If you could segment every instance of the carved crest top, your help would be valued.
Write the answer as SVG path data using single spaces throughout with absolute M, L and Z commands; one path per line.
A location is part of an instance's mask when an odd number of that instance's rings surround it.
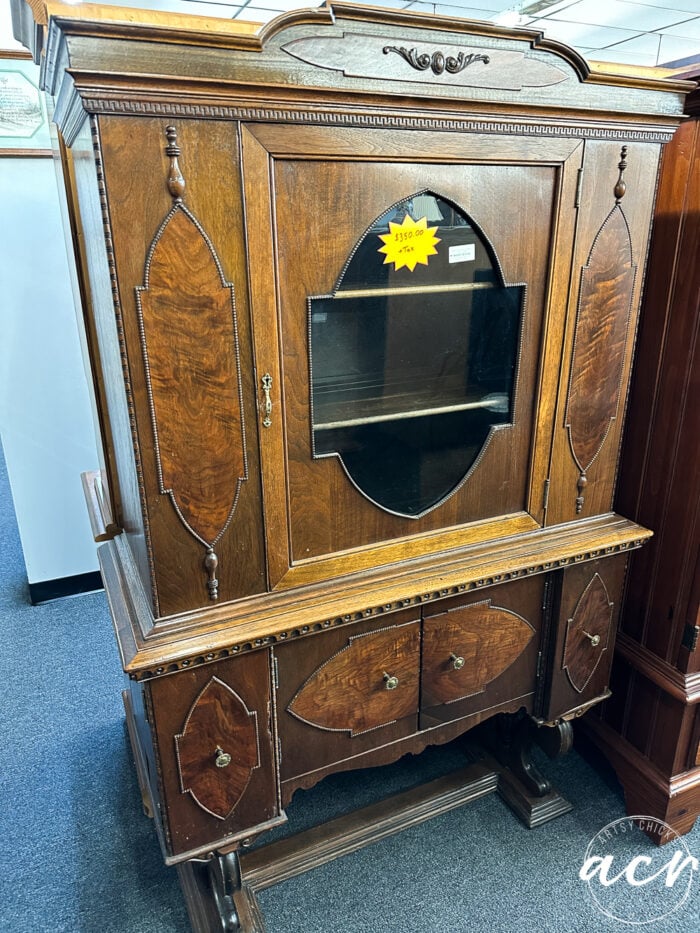
M 531 29 L 508 29 L 490 23 L 334 2 L 313 10 L 298 10 L 281 15 L 263 27 L 230 20 L 90 4 L 74 6 L 60 0 L 11 0 L 15 31 L 42 65 L 43 87 L 58 98 L 114 99 L 110 74 L 123 91 L 125 73 L 129 79 L 129 91 L 146 104 L 156 81 L 159 99 L 170 94 L 179 101 L 189 92 L 196 112 L 202 80 L 213 84 L 220 103 L 257 99 L 261 95 L 308 108 L 308 91 L 315 91 L 314 105 L 326 103 L 325 92 L 333 92 L 332 107 L 343 109 L 338 94 L 384 96 L 389 104 L 392 95 L 450 101 L 467 100 L 473 105 L 492 108 L 494 103 L 536 106 L 577 121 L 586 120 L 586 112 L 596 111 L 598 123 L 621 113 L 630 123 L 646 117 L 667 125 L 681 116 L 684 96 L 694 85 L 668 79 L 668 73 L 650 69 L 630 75 L 611 74 L 608 66 L 592 69 L 576 51 Z M 303 88 L 305 101 L 294 97 Z

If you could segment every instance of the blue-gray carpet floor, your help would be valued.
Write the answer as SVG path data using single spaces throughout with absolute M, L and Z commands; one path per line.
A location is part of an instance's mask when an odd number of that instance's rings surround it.
M 27 599 L 22 557 L 4 465 L 0 454 L 0 590 L 2 730 L 0 745 L 0 930 L 10 933 L 186 933 L 190 929 L 175 870 L 164 868 L 152 823 L 143 814 L 125 731 L 121 699 L 122 677 L 104 594 L 100 592 L 31 607 Z M 495 794 L 265 891 L 259 897 L 269 933 L 520 933 L 527 930 L 560 933 L 625 933 L 631 925 L 608 917 L 594 904 L 587 886 L 578 876 L 589 840 L 607 824 L 625 815 L 621 791 L 603 762 L 595 766 L 575 751 L 558 763 L 545 760 L 544 769 L 574 806 L 574 811 L 533 831 L 525 829 Z M 459 749 L 450 747 L 382 769 L 335 776 L 314 790 L 297 794 L 288 813 L 296 826 L 411 784 L 461 764 Z M 671 890 L 631 886 L 623 880 L 616 885 L 622 904 L 611 912 L 638 922 L 675 905 L 692 880 L 686 901 L 670 915 L 640 928 L 655 933 L 699 933 L 700 876 L 687 870 Z M 615 867 L 622 869 L 635 855 L 648 855 L 660 866 L 659 850 L 635 837 Z M 700 859 L 700 827 L 685 838 L 691 854 Z M 604 907 L 613 905 L 612 892 L 605 892 Z

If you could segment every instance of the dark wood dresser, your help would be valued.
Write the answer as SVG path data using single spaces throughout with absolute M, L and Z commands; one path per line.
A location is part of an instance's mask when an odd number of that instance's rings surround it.
M 700 369 L 698 331 L 700 327 L 700 89 L 687 98 L 688 121 L 681 125 L 663 154 L 639 338 L 617 496 L 617 507 L 655 531 L 650 545 L 631 560 L 613 671 L 613 698 L 585 721 L 587 730 L 609 758 L 623 784 L 628 812 L 654 815 L 681 833 L 691 830 L 700 810 Z
M 534 768 L 527 751 L 534 732 L 562 750 L 570 743 L 570 722 L 606 696 L 628 554 L 650 535 L 643 525 L 611 510 L 661 146 L 679 125 L 687 83 L 591 70 L 576 52 L 537 33 L 339 3 L 281 17 L 257 35 L 231 22 L 31 1 L 34 18 L 15 0 L 17 28 L 42 65 L 42 81 L 54 102 L 85 302 L 85 323 L 104 446 L 104 466 L 85 481 L 124 670 L 128 675 L 127 714 L 146 807 L 153 814 L 167 864 L 179 866 L 195 929 L 262 929 L 253 889 L 497 788 L 531 826 L 569 808 Z M 310 837 L 245 853 L 249 841 L 283 822 L 294 793 L 337 771 L 380 765 L 449 741 L 489 721 L 491 753 L 457 776 Z

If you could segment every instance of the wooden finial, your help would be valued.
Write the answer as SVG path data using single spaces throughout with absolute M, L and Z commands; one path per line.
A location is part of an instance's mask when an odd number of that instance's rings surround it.
M 626 158 L 627 152 L 627 147 L 623 146 L 621 150 L 621 160 L 618 165 L 619 170 L 619 174 L 617 182 L 615 186 L 614 193 L 616 201 L 619 204 L 626 191 L 626 184 L 623 178 L 624 172 L 627 166 Z
M 178 162 L 178 157 L 181 153 L 180 149 L 177 145 L 177 133 L 176 128 L 172 126 L 168 126 L 165 131 L 168 142 L 165 151 L 170 159 L 170 165 L 167 183 L 169 192 L 175 201 L 181 201 L 183 197 L 185 189 L 185 180 L 181 173 Z
M 577 484 L 578 496 L 576 499 L 576 513 L 579 514 L 582 512 L 584 503 L 584 494 L 588 481 L 585 471 L 581 471 Z
M 218 563 L 218 558 L 212 547 L 208 546 L 204 562 L 204 566 L 208 576 L 207 585 L 210 599 L 215 602 L 218 598 L 218 581 L 216 574 Z

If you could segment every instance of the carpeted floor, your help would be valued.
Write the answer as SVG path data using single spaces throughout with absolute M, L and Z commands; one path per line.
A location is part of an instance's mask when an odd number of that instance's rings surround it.
M 2 728 L 0 747 L 0 930 L 10 933 L 142 933 L 187 933 L 189 926 L 174 870 L 164 868 L 152 824 L 143 815 L 124 728 L 120 693 L 123 683 L 103 592 L 31 607 L 26 597 L 22 558 L 4 465 L 0 455 L 0 589 Z M 613 775 L 602 762 L 596 768 L 575 751 L 562 761 L 543 766 L 561 791 L 576 805 L 573 812 L 531 832 L 493 795 L 259 894 L 269 933 L 513 933 L 530 930 L 557 933 L 623 933 L 629 926 L 602 914 L 578 876 L 589 840 L 608 823 L 625 815 L 621 795 Z M 297 794 L 288 812 L 294 829 L 360 801 L 365 802 L 460 764 L 460 749 L 455 746 L 407 759 L 389 768 L 334 776 L 312 791 Z M 667 917 L 642 927 L 655 933 L 693 933 L 700 930 L 700 875 L 695 871 L 687 901 Z M 619 883 L 625 916 L 639 920 L 659 912 L 660 892 Z M 659 850 L 636 839 L 627 849 L 627 858 L 642 854 L 658 857 Z M 685 837 L 692 855 L 700 858 L 700 829 Z M 680 880 L 667 906 L 677 902 L 682 887 Z

